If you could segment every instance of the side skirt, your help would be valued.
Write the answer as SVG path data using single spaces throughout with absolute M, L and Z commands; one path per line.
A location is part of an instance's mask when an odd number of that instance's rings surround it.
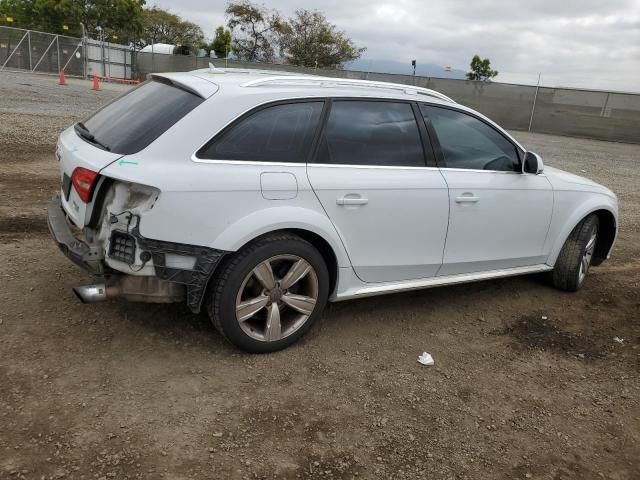
M 543 263 L 538 265 L 464 274 L 446 276 L 386 283 L 355 285 L 333 294 L 330 300 L 334 302 L 353 299 L 385 294 L 450 285 L 514 276 L 545 272 L 554 269 L 550 266 Z

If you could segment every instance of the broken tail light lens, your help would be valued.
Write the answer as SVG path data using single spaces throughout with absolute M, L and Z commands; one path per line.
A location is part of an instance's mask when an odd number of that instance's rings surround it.
M 98 173 L 81 167 L 78 167 L 73 171 L 71 179 L 72 184 L 81 199 L 85 203 L 89 203 L 92 198 L 93 191 L 99 177 Z

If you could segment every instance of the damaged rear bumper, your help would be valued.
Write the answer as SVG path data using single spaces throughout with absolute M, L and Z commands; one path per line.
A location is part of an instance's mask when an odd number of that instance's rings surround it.
M 228 252 L 206 247 L 149 239 L 142 236 L 137 226 L 128 233 L 135 239 L 136 248 L 149 253 L 155 272 L 155 277 L 146 277 L 155 280 L 147 284 L 154 285 L 167 283 L 183 285 L 186 291 L 185 298 L 188 307 L 195 313 L 199 312 L 205 295 L 208 283 L 220 261 Z M 62 252 L 72 261 L 92 274 L 101 276 L 122 273 L 126 276 L 127 272 L 115 272 L 104 263 L 105 250 L 98 245 L 93 246 L 76 237 L 72 231 L 61 203 L 60 194 L 50 200 L 48 208 L 48 221 L 49 229 L 56 243 Z M 191 268 L 178 268 L 167 266 L 166 255 L 195 257 L 195 262 Z M 122 297 L 143 301 L 147 301 L 143 295 L 132 296 L 124 293 Z M 153 298 L 154 292 L 149 292 L 149 298 Z
M 48 208 L 48 228 L 56 243 L 59 248 L 69 259 L 82 268 L 95 275 L 100 275 L 104 274 L 103 254 L 96 247 L 92 248 L 85 242 L 77 238 L 72 231 L 67 219 L 67 216 L 62 207 L 60 194 L 58 194 L 49 201 Z

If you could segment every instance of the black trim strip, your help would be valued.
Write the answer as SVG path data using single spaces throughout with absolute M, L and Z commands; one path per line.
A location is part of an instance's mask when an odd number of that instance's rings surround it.
M 414 114 L 414 116 L 419 132 L 423 149 L 423 153 L 426 167 L 437 167 L 436 159 L 431 139 L 428 131 L 425 126 L 423 116 L 416 101 L 411 103 Z

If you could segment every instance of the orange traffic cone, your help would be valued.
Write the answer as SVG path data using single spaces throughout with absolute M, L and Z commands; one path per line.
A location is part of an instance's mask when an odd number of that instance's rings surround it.
M 64 69 L 62 69 L 60 70 L 59 79 L 59 85 L 67 85 L 64 73 Z
M 99 82 L 99 78 L 98 75 L 94 75 L 93 78 L 93 84 L 91 89 L 96 91 L 100 91 L 101 90 Z

